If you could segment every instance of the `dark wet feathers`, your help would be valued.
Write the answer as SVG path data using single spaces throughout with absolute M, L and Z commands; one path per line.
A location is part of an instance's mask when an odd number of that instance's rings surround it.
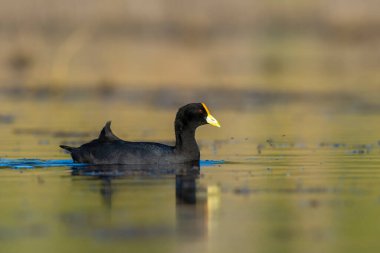
M 163 162 L 162 156 L 169 154 L 173 152 L 173 147 L 159 143 L 149 142 L 134 142 L 124 141 L 114 135 L 110 127 L 111 123 L 109 120 L 102 130 L 98 138 L 77 148 L 74 148 L 62 145 L 61 147 L 69 151 L 75 161 L 83 163 L 104 164 L 124 164 L 128 163 L 132 164 L 134 163 L 139 164 L 145 161 L 154 163 L 158 163 L 162 160 Z
M 115 135 L 114 135 L 110 127 L 111 125 L 111 121 L 108 121 L 102 130 L 98 138 L 99 141 L 105 141 L 103 142 L 109 141 L 111 141 L 122 140 Z

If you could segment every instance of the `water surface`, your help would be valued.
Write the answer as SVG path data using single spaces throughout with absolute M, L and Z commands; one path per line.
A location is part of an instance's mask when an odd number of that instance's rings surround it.
M 378 235 L 380 231 L 380 178 L 379 115 L 373 110 L 364 114 L 355 110 L 336 110 L 306 102 L 281 104 L 253 109 L 239 106 L 217 108 L 209 103 L 210 111 L 223 124 L 221 129 L 204 126 L 197 131 L 197 138 L 200 145 L 203 160 L 224 161 L 202 163 L 199 171 L 185 168 L 145 169 L 106 168 L 102 170 L 93 170 L 72 164 L 68 155 L 58 148 L 58 144 L 78 145 L 95 138 L 107 120 L 113 120 L 112 128 L 119 137 L 132 140 L 148 140 L 173 143 L 173 119 L 176 111 L 175 106 L 160 107 L 129 103 L 120 100 L 102 101 L 91 99 L 78 101 L 63 98 L 54 100 L 22 101 L 7 100 L 3 102 L 2 114 L 12 119 L 0 123 L 0 137 L 2 141 L 0 149 L 0 246 L 1 252 L 230 252 L 375 252 L 380 246 Z

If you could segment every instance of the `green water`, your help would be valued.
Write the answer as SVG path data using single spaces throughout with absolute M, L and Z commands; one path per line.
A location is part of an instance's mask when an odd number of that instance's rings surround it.
M 203 159 L 224 160 L 224 164 L 202 167 L 199 176 L 187 178 L 168 173 L 142 173 L 137 171 L 121 176 L 103 176 L 77 175 L 68 167 L 55 167 L 32 169 L 13 169 L 4 167 L 0 169 L 0 252 L 19 252 L 258 252 L 378 252 L 380 227 L 380 177 L 379 116 L 375 113 L 357 113 L 353 111 L 338 111 L 317 105 L 296 105 L 288 104 L 248 110 L 229 109 L 225 104 L 221 110 L 216 104 L 208 104 L 212 113 L 221 123 L 221 129 L 205 126 L 196 131 Z M 62 152 L 57 146 L 62 143 L 77 145 L 95 138 L 105 122 L 113 119 L 113 131 L 123 139 L 157 141 L 169 143 L 173 140 L 173 120 L 176 110 L 174 106 L 156 108 L 151 105 L 136 105 L 119 101 L 106 101 L 91 99 L 83 101 L 60 99 L 36 101 L 28 99 L 17 102 L 5 99 L 2 103 L 2 114 L 12 114 L 12 121 L 0 123 L 0 158 L 15 158 L 68 159 L 68 155 Z M 195 201 L 188 201 L 178 197 L 180 182 L 187 184 L 190 197 L 195 197 Z

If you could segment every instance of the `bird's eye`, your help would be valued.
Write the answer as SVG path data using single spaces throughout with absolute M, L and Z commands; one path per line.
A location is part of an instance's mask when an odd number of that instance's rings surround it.
M 198 110 L 199 113 L 203 113 L 203 110 L 201 109 Z

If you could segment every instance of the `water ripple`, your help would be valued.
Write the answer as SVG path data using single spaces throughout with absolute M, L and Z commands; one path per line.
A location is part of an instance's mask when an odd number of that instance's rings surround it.
M 24 169 L 44 168 L 51 167 L 71 167 L 76 166 L 74 167 L 88 166 L 88 164 L 80 163 L 76 163 L 71 160 L 52 160 L 30 159 L 6 159 L 0 158 L 0 168 Z M 200 162 L 200 166 L 205 167 L 214 166 L 219 164 L 223 164 L 225 162 L 222 160 L 201 160 Z

